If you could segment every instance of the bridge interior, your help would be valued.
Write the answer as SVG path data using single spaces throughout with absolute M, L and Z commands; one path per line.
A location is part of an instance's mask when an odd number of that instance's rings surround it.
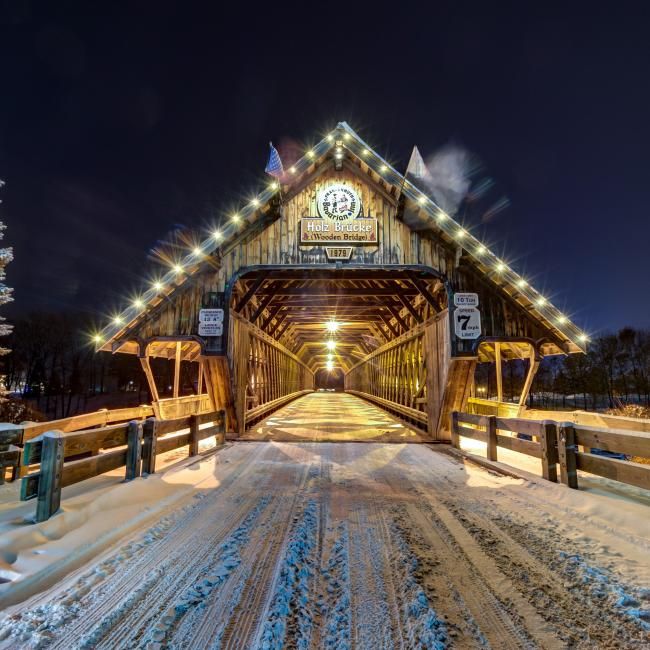
M 395 416 L 402 421 L 403 433 L 417 440 L 427 429 L 427 367 L 424 335 L 427 326 L 438 321 L 446 325 L 447 293 L 443 281 L 426 271 L 405 269 L 347 269 L 304 270 L 299 268 L 260 269 L 243 274 L 233 286 L 231 305 L 233 328 L 230 353 L 236 382 L 235 401 L 239 396 L 238 419 L 247 425 L 239 428 L 241 434 L 269 436 L 274 425 L 259 425 L 274 410 L 287 401 L 313 389 L 341 388 L 374 403 L 374 407 L 348 395 L 347 400 L 325 399 L 323 395 L 300 401 L 294 408 L 316 409 L 312 414 L 317 421 L 324 414 L 328 440 L 333 430 L 326 420 L 340 407 L 339 417 L 349 419 L 352 429 L 366 417 L 376 421 L 383 408 L 382 421 L 369 427 L 370 437 L 384 435 L 379 429 L 396 426 Z M 296 437 L 299 427 L 293 427 L 291 436 Z
M 302 441 L 323 442 L 425 442 L 428 438 L 415 428 L 392 416 L 384 410 L 356 396 L 339 392 L 319 391 L 298 398 L 262 420 L 253 426 L 238 439 L 252 441 L 269 441 L 292 442 Z

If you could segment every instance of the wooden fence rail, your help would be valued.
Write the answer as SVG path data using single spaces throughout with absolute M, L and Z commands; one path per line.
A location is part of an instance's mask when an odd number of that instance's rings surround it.
M 22 479 L 20 500 L 37 499 L 36 522 L 45 521 L 59 509 L 62 488 L 125 466 L 125 481 L 138 477 L 143 473 L 150 474 L 155 472 L 156 456 L 171 450 L 189 446 L 189 456 L 198 454 L 199 441 L 214 435 L 218 445 L 225 440 L 225 411 L 218 411 L 169 420 L 159 420 L 152 418 L 142 421 L 133 420 L 127 423 L 78 432 L 46 431 L 40 437 L 26 441 L 22 456 L 22 465 L 28 472 Z M 90 457 L 74 460 L 65 460 L 96 449 L 111 449 Z M 30 472 L 31 466 L 39 465 L 36 472 Z M 200 427 L 210 423 L 208 427 Z
M 19 475 L 21 449 L 28 441 L 49 431 L 55 430 L 63 432 L 79 431 L 93 427 L 105 427 L 110 424 L 145 418 L 154 414 L 152 406 L 147 405 L 142 406 L 109 410 L 104 409 L 94 412 L 46 422 L 28 422 L 20 424 L 0 423 L 0 484 L 4 483 L 6 470 L 11 468 L 11 480 L 15 480 Z
M 498 446 L 541 459 L 543 478 L 557 482 L 557 464 L 560 468 L 560 481 L 571 488 L 578 488 L 578 470 L 650 490 L 650 465 L 604 456 L 594 452 L 603 451 L 650 459 L 650 433 L 624 430 L 605 430 L 592 427 L 578 426 L 571 422 L 560 423 L 550 420 L 538 421 L 454 412 L 451 419 L 452 445 L 460 448 L 460 437 L 467 437 L 487 443 L 487 456 L 489 460 L 498 460 Z

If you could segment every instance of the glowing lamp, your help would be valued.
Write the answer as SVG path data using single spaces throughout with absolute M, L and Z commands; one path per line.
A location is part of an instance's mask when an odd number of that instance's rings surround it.
M 427 199 L 427 197 L 423 195 L 421 195 L 418 199 L 418 203 L 421 205 L 425 204 Z
M 123 319 L 119 316 L 115 316 L 112 321 L 114 325 L 119 325 L 123 323 Z
M 291 166 L 289 170 L 289 171 L 292 175 L 296 173 L 296 169 L 295 166 Z
M 137 309 L 141 309 L 144 305 L 143 301 L 142 300 L 138 298 L 133 301 L 133 307 Z
M 537 307 L 542 307 L 547 304 L 547 300 L 543 297 L 539 297 L 536 301 L 536 303 L 535 303 Z
M 336 342 L 333 340 L 328 340 L 326 343 L 327 350 L 334 351 L 336 347 Z
M 102 342 L 103 339 L 102 338 L 99 334 L 95 334 L 93 337 L 93 341 L 96 343 L 98 343 Z
M 499 273 L 501 273 L 505 271 L 506 269 L 506 265 L 502 262 L 498 262 L 495 268 L 495 270 Z
M 198 246 L 193 249 L 193 254 L 198 257 L 202 255 L 203 253 L 202 249 Z
M 330 321 L 326 323 L 326 328 L 329 332 L 333 333 L 337 331 L 338 330 L 340 325 L 338 322 L 334 321 Z
M 216 241 L 218 241 L 222 238 L 222 234 L 219 230 L 215 230 L 217 231 L 214 231 L 213 236 Z
M 162 290 L 164 285 L 159 281 L 157 281 L 153 283 L 153 288 L 157 291 L 158 291 Z
M 180 274 L 183 270 L 183 269 L 182 265 L 178 264 L 175 264 L 173 267 L 174 272 L 178 274 Z
M 477 247 L 476 252 L 477 254 L 482 255 L 486 253 L 487 251 L 486 247 L 482 244 Z

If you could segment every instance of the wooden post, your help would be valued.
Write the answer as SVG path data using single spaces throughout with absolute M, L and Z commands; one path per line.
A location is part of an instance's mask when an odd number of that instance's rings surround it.
M 143 424 L 134 420 L 129 423 L 127 433 L 127 448 L 126 463 L 125 480 L 129 481 L 141 475 L 141 460 L 143 432 Z
M 540 364 L 540 361 L 536 357 L 535 350 L 532 345 L 529 360 L 529 367 L 519 400 L 519 404 L 520 410 L 524 407 L 534 379 Z
M 174 376 L 173 393 L 173 397 L 178 399 L 179 395 L 180 376 L 181 364 L 181 341 L 176 341 L 175 360 Z
M 451 415 L 450 432 L 451 438 L 451 442 L 452 446 L 456 448 L 460 448 L 459 430 L 458 419 L 458 411 L 453 411 Z
M 578 489 L 576 458 L 575 429 L 572 422 L 562 422 L 558 430 L 558 454 L 560 466 L 560 474 L 561 482 L 571 488 Z
M 487 459 L 493 461 L 497 461 L 497 445 L 498 447 L 497 437 L 496 416 L 486 416 L 487 450 Z
M 203 392 L 203 367 L 201 363 L 199 361 L 198 366 L 198 372 L 197 391 L 197 395 L 201 395 Z
M 558 458 L 557 435 L 557 427 L 555 422 L 550 420 L 546 420 L 542 422 L 542 429 L 540 438 L 541 450 L 542 473 L 544 478 L 550 481 L 557 482 L 557 468 Z
M 198 455 L 199 449 L 199 420 L 197 415 L 190 415 L 190 432 L 189 457 Z
M 501 345 L 498 341 L 494 343 L 495 349 L 495 369 L 497 385 L 497 401 L 502 403 L 503 399 L 503 387 L 502 368 Z
M 61 498 L 61 482 L 64 458 L 64 440 L 61 431 L 48 431 L 43 434 L 40 471 L 37 495 L 36 522 L 46 521 L 59 509 Z
M 156 429 L 156 420 L 153 418 L 148 418 L 143 425 L 142 467 L 142 473 L 151 474 L 155 473 L 156 455 L 156 444 L 157 440 Z
M 150 391 L 152 396 L 152 400 L 155 402 L 159 401 L 159 396 L 154 377 L 151 369 L 149 357 L 140 357 L 140 362 L 148 383 Z

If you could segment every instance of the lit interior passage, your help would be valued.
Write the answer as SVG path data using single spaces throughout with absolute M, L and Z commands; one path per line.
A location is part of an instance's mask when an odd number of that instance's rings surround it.
M 356 396 L 338 392 L 315 392 L 295 400 L 250 428 L 239 440 L 298 441 L 337 442 L 422 442 L 426 439 L 417 430 L 394 418 L 384 410 Z

